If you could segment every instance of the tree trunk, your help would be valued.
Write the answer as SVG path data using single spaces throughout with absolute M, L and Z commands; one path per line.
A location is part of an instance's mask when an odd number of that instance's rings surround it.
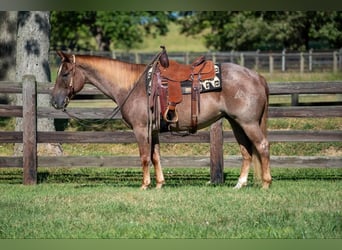
M 15 81 L 16 49 L 16 38 L 17 16 L 17 11 L 0 11 L 0 81 Z M 0 94 L 0 103 L 6 103 L 6 104 L 10 102 L 10 95 Z
M 49 48 L 50 24 L 49 19 L 50 13 L 47 11 L 18 11 L 18 24 L 16 56 L 17 61 L 16 66 L 16 81 L 22 81 L 22 77 L 27 74 L 31 74 L 35 76 L 37 82 L 43 82 L 47 83 L 51 81 L 50 69 L 48 60 L 49 54 Z M 58 155 L 62 154 L 62 150 L 59 144 L 40 144 L 38 148 L 38 154 L 43 155 Z M 53 119 L 41 118 L 38 121 L 38 131 L 55 131 L 54 123 Z M 45 94 L 45 95 L 39 94 L 37 106 L 46 106 L 50 105 L 50 96 Z M 16 122 L 16 131 L 22 131 L 22 119 L 18 118 Z M 15 150 L 16 155 L 22 155 L 22 145 L 16 145 Z M 22 105 L 22 99 L 17 97 L 17 105 Z

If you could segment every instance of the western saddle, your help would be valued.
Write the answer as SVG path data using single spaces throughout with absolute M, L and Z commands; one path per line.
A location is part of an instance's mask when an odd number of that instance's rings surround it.
M 198 57 L 192 64 L 188 65 L 181 64 L 173 60 L 169 60 L 164 46 L 161 46 L 162 50 L 155 71 L 155 77 L 158 83 L 159 87 L 158 93 L 160 100 L 161 114 L 163 118 L 168 124 L 177 123 L 178 119 L 178 116 L 176 108 L 177 104 L 181 103 L 183 98 L 181 86 L 181 82 L 187 81 L 191 81 L 191 116 L 190 133 L 196 133 L 197 129 L 197 117 L 200 112 L 200 81 L 203 80 L 213 79 L 215 76 L 215 70 L 213 61 L 205 60 L 204 56 Z

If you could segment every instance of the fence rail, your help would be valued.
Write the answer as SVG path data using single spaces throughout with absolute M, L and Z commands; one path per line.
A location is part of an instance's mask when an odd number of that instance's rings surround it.
M 23 117 L 23 131 L 0 131 L 0 143 L 24 143 L 24 157 L 0 157 L 0 167 L 24 167 L 24 184 L 31 184 L 36 183 L 36 176 L 37 164 L 41 167 L 61 166 L 70 167 L 77 166 L 82 167 L 89 166 L 136 167 L 140 166 L 139 156 L 123 157 L 118 156 L 108 157 L 104 156 L 92 157 L 65 156 L 59 157 L 37 156 L 37 143 L 136 143 L 135 137 L 131 131 L 101 132 L 66 132 L 62 131 L 52 132 L 36 131 L 36 118 L 68 119 L 70 117 L 65 112 L 46 107 L 37 107 L 35 99 L 39 93 L 50 93 L 52 84 L 42 83 L 37 84 L 33 76 L 25 76 L 22 83 L 0 82 L 0 93 L 22 93 L 23 97 L 23 106 L 0 104 L 0 117 Z M 212 182 L 222 182 L 223 170 L 223 165 L 236 167 L 240 165 L 241 157 L 230 157 L 223 160 L 222 150 L 222 143 L 234 143 L 235 139 L 231 131 L 222 131 L 222 121 L 211 126 L 211 131 L 200 131 L 196 134 L 184 137 L 172 135 L 168 133 L 159 135 L 161 143 L 207 143 L 211 145 L 210 158 L 205 156 L 185 157 L 163 157 L 162 161 L 164 166 L 175 167 L 197 167 L 210 166 Z M 296 83 L 276 83 L 270 84 L 270 95 L 293 95 L 295 100 L 300 94 L 342 94 L 342 82 L 298 82 Z M 269 106 L 269 116 L 274 118 L 287 117 L 342 117 L 342 104 L 337 101 L 331 105 L 305 106 Z M 342 132 L 338 130 L 310 131 L 294 130 L 288 131 L 272 130 L 268 134 L 270 142 L 342 142 Z M 342 167 L 341 157 L 272 157 L 272 167 L 287 167 L 292 165 L 307 167 Z M 99 119 L 107 117 L 112 112 L 113 108 L 69 108 L 69 112 L 82 119 Z M 104 98 L 98 90 L 93 88 L 87 88 L 79 94 L 86 96 L 100 96 Z M 121 115 L 117 114 L 113 119 L 121 119 Z M 34 98 L 24 98 L 29 96 Z M 298 104 L 298 101 L 292 103 Z
M 318 72 L 323 71 L 342 72 L 342 48 L 330 51 L 315 51 L 311 50 L 306 52 L 289 52 L 285 50 L 281 51 L 268 52 L 252 51 L 240 51 L 218 52 L 168 52 L 169 58 L 188 64 L 200 55 L 204 55 L 208 58 L 218 63 L 227 62 L 231 62 L 239 64 L 258 71 L 267 72 L 271 73 L 276 71 L 283 72 Z M 103 56 L 113 58 L 132 63 L 149 63 L 155 55 L 155 53 L 144 53 L 142 52 L 128 53 L 113 51 L 109 52 L 91 51 L 86 52 L 79 52 L 77 53 Z M 58 59 L 55 52 L 52 51 L 50 55 L 50 60 L 52 64 L 58 64 Z

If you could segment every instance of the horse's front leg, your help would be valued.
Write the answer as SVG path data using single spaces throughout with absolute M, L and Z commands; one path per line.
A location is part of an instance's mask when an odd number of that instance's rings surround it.
M 135 134 L 139 149 L 139 154 L 140 156 L 143 175 L 143 177 L 141 189 L 145 190 L 146 189 L 148 188 L 151 182 L 149 164 L 150 166 L 151 154 L 151 145 L 148 141 L 147 135 L 147 130 L 140 128 L 141 129 L 135 128 L 133 130 L 134 134 Z
M 162 186 L 165 182 L 161 166 L 160 153 L 160 149 L 159 136 L 158 132 L 154 132 L 156 133 L 152 133 L 152 162 L 154 166 L 156 179 L 156 188 L 158 189 L 162 188 Z

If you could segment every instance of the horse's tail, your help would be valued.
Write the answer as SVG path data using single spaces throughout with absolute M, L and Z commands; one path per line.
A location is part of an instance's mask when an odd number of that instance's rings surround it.
M 267 137 L 267 124 L 268 114 L 269 94 L 269 89 L 266 80 L 261 76 L 260 76 L 264 85 L 266 97 L 266 99 L 262 114 L 259 122 L 261 130 L 266 139 Z M 254 169 L 254 180 L 255 184 L 260 185 L 261 185 L 262 181 L 262 171 L 261 158 L 256 148 L 253 145 L 252 160 L 252 161 Z

